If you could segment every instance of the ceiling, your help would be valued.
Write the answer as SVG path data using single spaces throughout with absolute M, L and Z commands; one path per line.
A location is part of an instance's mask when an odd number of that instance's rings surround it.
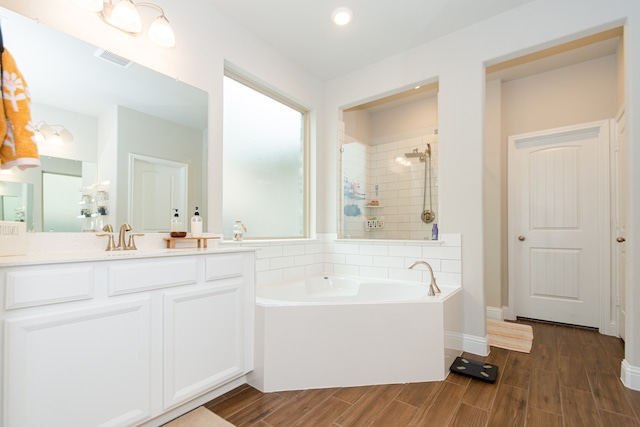
M 312 1 L 290 0 L 250 0 L 246 1 L 230 0 L 208 0 L 223 13 L 292 60 L 324 81 L 328 80 L 451 33 L 463 28 L 516 8 L 534 0 L 326 0 Z M 332 10 L 345 6 L 353 11 L 353 21 L 345 27 L 336 26 L 331 20 Z
M 287 57 L 324 81 L 334 78 L 412 48 L 523 5 L 534 0 L 329 0 L 319 1 L 277 0 L 266 1 L 208 0 L 223 13 L 278 50 Z M 487 79 L 513 80 L 616 53 L 622 34 L 621 27 L 487 67 Z M 396 94 L 352 108 L 373 112 L 395 107 L 437 95 L 437 85 Z M 331 23 L 331 12 L 339 7 L 349 7 L 353 12 L 353 21 L 344 28 Z

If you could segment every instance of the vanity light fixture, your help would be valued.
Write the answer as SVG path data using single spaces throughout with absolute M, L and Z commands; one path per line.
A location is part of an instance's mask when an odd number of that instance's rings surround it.
M 152 42 L 166 48 L 170 48 L 175 46 L 175 34 L 167 18 L 165 17 L 163 9 L 158 5 L 146 2 L 140 2 L 136 3 L 131 0 L 119 0 L 114 5 L 113 0 L 104 1 L 100 0 L 72 0 L 78 5 L 90 11 L 97 12 L 101 19 L 107 24 L 119 30 L 131 35 L 136 36 L 142 34 L 142 19 L 137 9 L 141 7 L 147 7 L 157 10 L 160 14 L 150 25 L 148 31 L 148 36 Z
M 343 26 L 349 23 L 352 19 L 353 13 L 349 8 L 343 7 L 335 9 L 332 13 L 332 20 L 336 25 Z
M 70 131 L 61 125 L 50 125 L 43 121 L 41 121 L 35 126 L 34 133 L 34 138 L 36 143 L 48 143 L 56 145 L 61 145 L 71 143 L 74 138 Z

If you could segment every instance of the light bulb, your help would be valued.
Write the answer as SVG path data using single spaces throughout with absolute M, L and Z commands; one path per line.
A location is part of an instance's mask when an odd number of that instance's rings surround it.
M 40 130 L 36 130 L 34 133 L 34 141 L 39 144 L 44 143 L 46 139 L 42 132 Z
M 163 47 L 171 48 L 175 46 L 175 36 L 174 32 L 167 19 L 163 15 L 156 18 L 152 23 L 149 28 L 148 35 L 151 40 L 155 43 Z
M 48 139 L 48 142 L 54 145 L 63 145 L 64 142 L 61 136 L 56 132 Z
M 133 33 L 139 33 L 142 29 L 142 20 L 134 4 L 131 0 L 122 0 L 114 6 L 111 17 L 113 25 L 114 25 L 126 31 Z
M 334 10 L 332 14 L 332 18 L 333 22 L 337 25 L 343 26 L 347 24 L 351 21 L 352 17 L 352 11 L 348 8 L 342 7 Z

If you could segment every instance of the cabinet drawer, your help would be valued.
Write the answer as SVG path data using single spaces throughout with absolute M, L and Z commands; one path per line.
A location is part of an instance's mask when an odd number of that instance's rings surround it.
M 238 277 L 242 276 L 243 270 L 243 257 L 239 254 L 234 254 L 230 255 L 222 255 L 210 256 L 206 258 L 206 267 L 205 280 L 208 281 L 216 280 L 225 278 Z
M 109 294 L 112 296 L 175 286 L 193 284 L 197 282 L 197 258 L 164 258 L 143 262 L 144 261 L 130 262 L 125 261 L 116 264 L 110 265 L 108 269 L 109 273 Z
M 6 272 L 6 310 L 80 300 L 93 298 L 94 288 L 94 269 L 91 265 L 73 268 L 46 268 L 34 270 L 10 271 Z

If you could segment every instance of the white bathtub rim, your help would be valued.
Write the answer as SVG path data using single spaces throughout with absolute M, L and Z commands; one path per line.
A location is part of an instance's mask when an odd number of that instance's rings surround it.
M 312 306 L 335 305 L 383 304 L 398 303 L 418 303 L 439 302 L 444 300 L 455 293 L 462 288 L 458 286 L 438 285 L 442 292 L 433 296 L 427 296 L 429 285 L 423 282 L 417 282 L 392 279 L 382 279 L 366 277 L 341 275 L 337 276 L 329 274 L 315 275 L 264 285 L 256 286 L 256 304 L 262 306 L 277 307 L 292 306 Z M 399 284 L 418 287 L 424 289 L 424 293 L 417 297 L 397 299 L 366 301 L 358 300 L 354 298 L 351 300 L 334 300 L 329 298 L 325 299 L 320 297 L 315 301 L 293 301 L 268 298 L 259 296 L 260 290 L 293 285 L 299 283 L 303 283 L 309 279 L 317 278 L 318 277 L 330 277 L 336 279 L 356 280 L 365 285 L 368 283 L 380 283 Z

